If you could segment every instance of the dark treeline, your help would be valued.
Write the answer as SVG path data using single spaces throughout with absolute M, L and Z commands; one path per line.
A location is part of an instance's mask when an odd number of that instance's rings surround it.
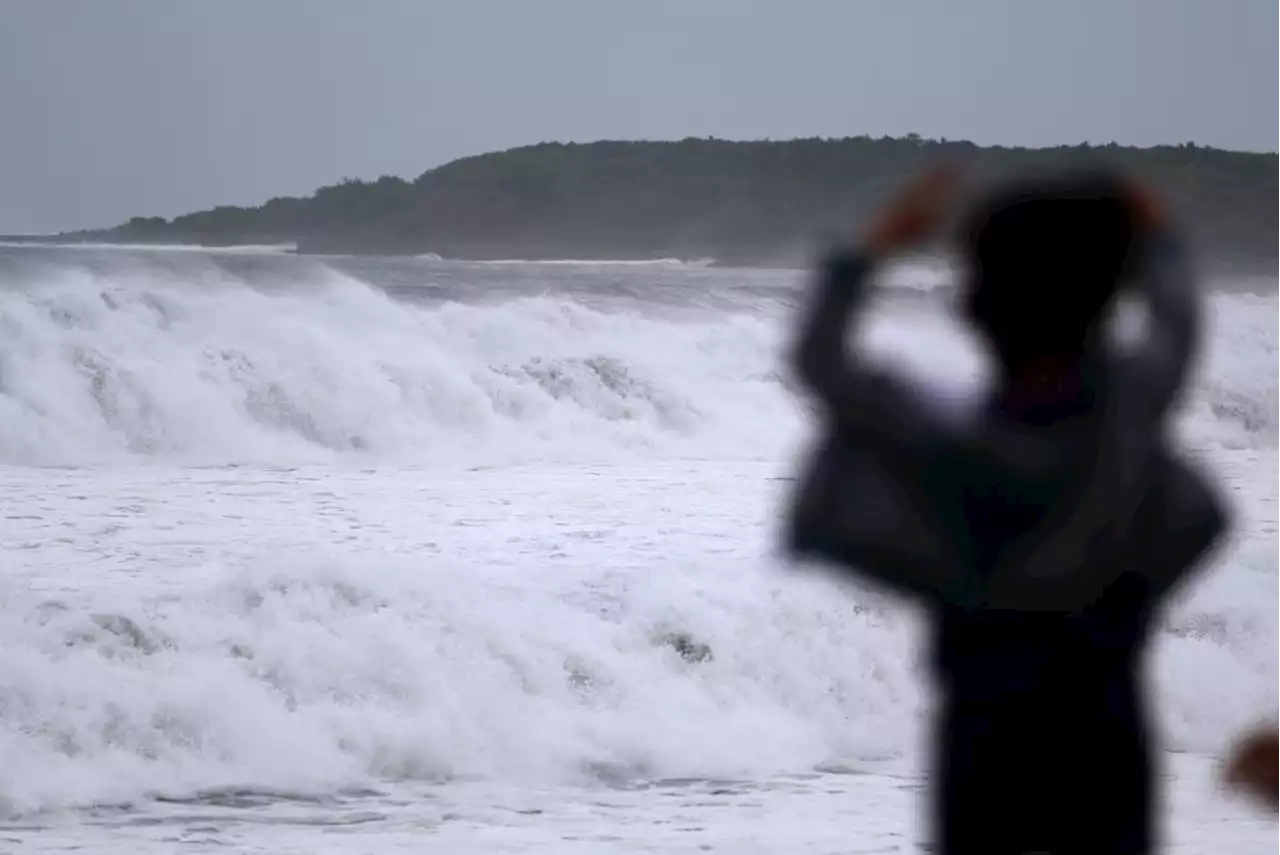
M 129 241 L 199 242 L 208 244 L 296 242 L 300 252 L 439 254 L 447 258 L 638 258 L 653 257 L 712 258 L 731 263 L 787 263 L 805 259 L 818 238 L 852 227 L 909 174 L 940 156 L 959 159 L 981 180 L 1028 172 L 1113 165 L 1154 182 L 1207 255 L 1222 261 L 1274 263 L 1277 253 L 1277 155 L 1220 151 L 1191 144 L 1140 149 L 1109 145 L 1028 149 L 975 146 L 969 143 L 908 138 L 807 139 L 784 142 L 733 142 L 710 139 L 657 142 L 548 143 L 461 159 L 428 171 L 411 181 L 385 176 L 375 181 L 346 180 L 305 198 L 275 198 L 258 207 L 220 207 L 172 219 L 137 217 L 117 228 L 75 237 Z

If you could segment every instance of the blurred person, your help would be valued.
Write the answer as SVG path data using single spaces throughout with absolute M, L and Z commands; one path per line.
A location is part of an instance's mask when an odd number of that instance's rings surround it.
M 1172 452 L 1164 428 L 1199 342 L 1194 283 L 1183 246 L 1150 193 L 1112 176 L 1096 174 L 1006 186 L 978 207 L 959 231 L 968 274 L 961 286 L 963 314 L 991 351 L 997 377 L 986 405 L 969 420 L 944 411 L 921 395 L 907 378 L 845 351 L 845 332 L 866 306 L 869 279 L 878 264 L 937 232 L 958 181 L 956 171 L 942 167 L 923 176 L 879 217 L 856 247 L 836 251 L 823 264 L 792 355 L 794 369 L 822 407 L 825 436 L 799 483 L 787 531 L 787 546 L 796 555 L 818 558 L 925 604 L 932 626 L 932 668 L 940 700 L 932 740 L 934 783 L 930 822 L 936 849 L 946 853 L 1145 853 L 1154 849 L 1154 779 L 1152 742 L 1141 685 L 1143 658 L 1156 609 L 1204 556 L 1226 527 L 1225 509 L 1203 478 Z M 1146 339 L 1126 351 L 1108 337 L 1115 303 L 1123 291 L 1141 297 L 1147 311 Z

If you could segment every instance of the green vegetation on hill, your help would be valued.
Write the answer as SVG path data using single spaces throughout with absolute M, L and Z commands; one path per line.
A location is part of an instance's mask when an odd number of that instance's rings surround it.
M 275 198 L 258 207 L 220 207 L 172 219 L 136 217 L 118 228 L 79 236 L 126 241 L 229 243 L 297 242 L 300 252 L 363 253 L 437 253 L 447 258 L 636 258 L 653 257 L 712 258 L 734 263 L 778 263 L 805 259 L 817 240 L 834 229 L 847 232 L 909 174 L 941 156 L 959 159 L 983 180 L 1033 171 L 1112 165 L 1154 182 L 1206 253 L 1219 260 L 1272 262 L 1277 254 L 1277 155 L 1214 150 L 1191 144 L 1140 149 L 1112 145 L 1019 149 L 920 139 L 914 135 L 903 139 L 808 139 L 783 142 L 735 142 L 707 139 L 660 142 L 547 143 L 456 160 L 409 181 L 387 176 L 371 181 L 346 180 L 305 198 Z

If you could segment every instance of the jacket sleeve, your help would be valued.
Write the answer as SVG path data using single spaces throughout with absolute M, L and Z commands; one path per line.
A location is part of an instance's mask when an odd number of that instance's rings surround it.
M 900 379 L 871 367 L 860 357 L 849 358 L 844 341 L 850 325 L 857 322 L 866 303 L 868 283 L 874 264 L 865 253 L 840 253 L 831 257 L 821 266 L 814 296 L 806 308 L 792 353 L 792 365 L 800 380 L 829 412 L 839 434 L 877 452 L 899 458 L 936 446 L 941 431 L 908 387 Z
M 1196 277 L 1185 244 L 1176 232 L 1167 228 L 1152 236 L 1139 282 L 1140 291 L 1145 300 L 1148 316 L 1147 337 L 1135 352 L 1121 359 L 1118 368 L 1123 374 L 1128 393 L 1140 401 L 1148 417 L 1159 420 L 1165 416 L 1185 384 L 1191 364 L 1199 350 L 1202 332 L 1201 313 L 1197 298 Z
M 922 494 L 926 483 L 903 478 L 883 466 L 882 461 L 828 432 L 800 473 L 784 520 L 783 547 L 794 557 L 821 560 L 841 575 L 848 575 L 899 594 L 932 602 L 967 602 L 974 586 L 964 538 L 956 538 L 948 525 L 944 497 Z
M 907 380 L 845 351 L 845 337 L 849 327 L 860 319 L 874 265 L 869 255 L 859 252 L 834 254 L 821 266 L 813 298 L 804 312 L 791 355 L 791 364 L 801 383 L 813 393 L 829 414 L 837 435 L 879 456 L 898 473 L 917 471 L 944 452 L 967 455 L 977 463 L 1011 475 L 1040 471 L 1053 464 L 1054 451 L 1029 437 L 1002 431 L 999 435 L 985 430 L 958 431 L 925 402 Z

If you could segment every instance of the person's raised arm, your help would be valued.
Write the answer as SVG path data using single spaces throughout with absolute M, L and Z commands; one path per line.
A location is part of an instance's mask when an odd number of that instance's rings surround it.
M 820 267 L 813 297 L 804 313 L 791 354 L 792 369 L 825 408 L 839 434 L 891 460 L 915 468 L 944 447 L 969 456 L 1001 471 L 1028 471 L 1045 467 L 1052 451 L 1016 435 L 979 430 L 962 432 L 947 424 L 933 408 L 926 405 L 908 380 L 845 351 L 845 335 L 866 304 L 869 281 L 879 261 L 920 241 L 938 226 L 956 180 L 956 171 L 942 166 L 920 177 L 876 220 L 858 248 L 839 251 L 828 257 Z
M 866 300 L 867 283 L 874 268 L 875 249 L 839 251 L 826 259 L 820 268 L 813 298 L 806 308 L 790 358 L 795 373 L 826 410 L 839 433 L 884 454 L 896 456 L 912 455 L 936 446 L 943 433 L 935 415 L 922 405 L 907 381 L 845 352 L 845 337 L 849 327 L 857 321 Z
M 1155 197 L 1140 186 L 1131 186 L 1130 193 L 1136 217 L 1149 233 L 1142 257 L 1138 259 L 1138 293 L 1145 301 L 1147 313 L 1146 336 L 1135 351 L 1119 360 L 1118 369 L 1125 374 L 1126 394 L 1137 395 L 1151 418 L 1160 419 L 1164 417 L 1185 384 L 1190 366 L 1199 349 L 1201 336 L 1200 310 L 1193 266 L 1184 242 L 1167 218 Z

